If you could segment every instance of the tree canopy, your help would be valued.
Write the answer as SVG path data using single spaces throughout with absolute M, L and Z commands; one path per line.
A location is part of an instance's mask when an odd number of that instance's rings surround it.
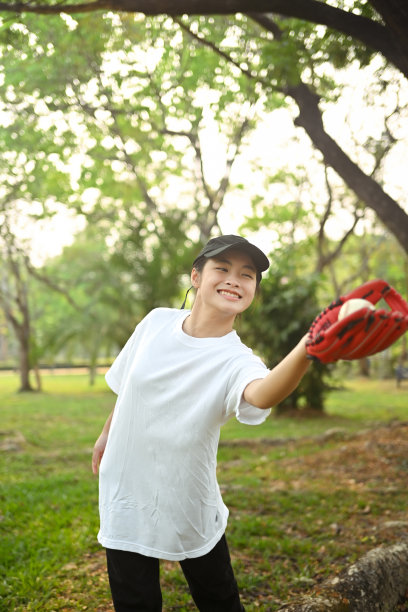
M 65 4 L 32 3 L 19 5 L 23 14 L 3 14 L 0 35 L 3 95 L 0 143 L 2 162 L 1 213 L 16 217 L 22 209 L 38 220 L 52 214 L 59 202 L 75 211 L 95 232 L 99 251 L 93 251 L 90 235 L 64 254 L 64 260 L 46 268 L 52 275 L 61 273 L 66 287 L 87 311 L 77 328 L 78 338 L 88 328 L 93 339 L 87 350 L 95 363 L 98 347 L 98 326 L 104 324 L 102 311 L 92 314 L 92 299 L 97 296 L 106 306 L 117 333 L 109 342 L 122 343 L 135 320 L 157 305 L 178 303 L 193 254 L 219 225 L 219 214 L 231 193 L 237 207 L 242 195 L 253 203 L 254 218 L 246 224 L 248 229 L 275 228 L 280 243 L 307 273 L 328 271 L 336 289 L 367 272 L 355 261 L 376 242 L 350 241 L 349 259 L 354 273 L 346 280 L 332 265 L 364 218 L 369 232 L 393 234 L 406 252 L 408 248 L 408 215 L 394 188 L 389 194 L 384 167 L 389 155 L 397 146 L 406 114 L 404 85 L 390 58 L 338 29 L 277 13 L 253 13 L 230 15 L 181 15 L 148 17 L 139 13 L 95 11 L 97 3 L 71 11 Z M 303 126 L 315 147 L 313 176 L 300 167 L 270 169 L 261 154 L 243 163 L 243 153 L 249 151 L 251 134 L 267 115 L 284 107 L 290 110 L 296 126 Z M 343 94 L 339 76 L 352 66 L 372 70 L 373 79 L 365 91 L 364 110 L 376 109 L 376 123 L 367 123 L 363 136 L 348 129 L 331 135 L 325 118 Z M 371 3 L 357 2 L 338 5 L 337 11 L 386 27 Z M 339 211 L 350 216 L 349 226 L 337 242 L 327 238 L 326 226 Z M 54 319 L 49 334 L 41 332 L 35 342 L 39 351 L 60 324 Z M 278 162 L 281 152 L 273 137 L 267 144 Z M 285 201 L 273 195 L 280 183 L 286 188 Z M 323 2 L 292 4 L 312 4 L 331 12 L 334 7 Z M 383 227 L 377 228 L 370 210 L 375 212 Z M 294 194 L 291 200 L 286 195 L 292 181 Z M 77 285 L 69 286 L 78 271 Z M 88 287 L 82 286 L 80 278 L 87 279 Z M 108 286 L 98 289 L 106 278 Z
M 324 105 L 333 95 L 334 83 L 326 67 L 343 68 L 354 62 L 366 67 L 376 54 L 381 53 L 384 59 L 377 76 L 379 89 L 387 87 L 386 83 L 395 78 L 386 73 L 386 65 L 394 65 L 406 76 L 406 22 L 403 2 L 372 2 L 357 0 L 347 3 L 339 2 L 337 6 L 314 0 L 290 2 L 268 2 L 268 13 L 254 12 L 264 10 L 261 6 L 251 6 L 245 18 L 236 11 L 244 11 L 242 4 L 224 3 L 222 9 L 196 3 L 185 5 L 164 2 L 144 4 L 136 2 L 71 4 L 42 2 L 0 4 L 0 11 L 16 10 L 4 20 L 3 41 L 16 47 L 22 34 L 11 27 L 21 20 L 31 30 L 44 29 L 35 13 L 50 15 L 70 12 L 74 15 L 110 9 L 120 13 L 171 14 L 178 25 L 200 45 L 240 71 L 242 76 L 254 81 L 253 90 L 264 94 L 275 103 L 277 98 L 294 101 L 299 111 L 294 123 L 304 129 L 315 146 L 321 153 L 326 164 L 332 167 L 365 206 L 373 209 L 380 220 L 395 236 L 406 251 L 408 243 L 408 217 L 403 205 L 390 195 L 374 171 L 379 169 L 376 159 L 368 170 L 355 162 L 350 151 L 333 138 L 324 122 Z M 65 53 L 61 62 L 62 70 L 72 67 L 71 77 L 77 80 L 79 68 L 87 75 L 97 65 L 89 61 L 86 67 L 71 60 L 75 53 L 71 46 Z M 220 71 L 220 65 L 207 53 L 205 63 L 201 62 L 199 69 L 204 79 L 211 79 L 211 67 Z M 198 65 L 194 59 L 198 52 L 194 51 L 193 55 L 184 55 L 185 61 L 190 63 L 192 74 L 196 73 Z M 142 38 L 129 29 L 126 34 L 134 37 L 131 44 L 140 46 Z M 397 138 L 386 126 L 387 145 Z M 212 7 L 214 14 L 237 14 L 233 17 L 208 16 Z M 115 109 L 115 124 L 125 119 Z M 244 81 L 241 77 L 238 88 L 245 95 Z M 82 109 L 92 113 L 92 106 L 82 104 Z M 231 45 L 231 30 L 234 35 L 235 43 Z M 157 16 L 156 23 L 160 25 L 164 21 Z M 207 17 L 193 17 L 202 13 Z M 238 94 L 236 87 L 232 93 Z M 152 22 L 146 21 L 150 28 Z M 179 11 L 183 18 L 178 18 Z

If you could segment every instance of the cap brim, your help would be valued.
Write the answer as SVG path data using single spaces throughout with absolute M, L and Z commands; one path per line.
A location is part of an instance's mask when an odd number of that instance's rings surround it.
M 220 254 L 229 250 L 240 250 L 246 252 L 251 257 L 255 264 L 258 271 L 262 272 L 268 269 L 270 265 L 270 263 L 268 259 L 263 252 L 254 245 L 250 243 L 237 243 L 239 244 L 226 245 L 219 247 L 204 254 L 204 257 L 209 258 L 214 257 Z

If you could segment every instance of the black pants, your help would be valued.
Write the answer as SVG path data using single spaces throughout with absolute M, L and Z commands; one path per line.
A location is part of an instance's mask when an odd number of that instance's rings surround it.
M 162 597 L 159 578 L 159 559 L 148 557 L 135 553 L 125 551 L 106 549 L 109 579 L 115 612 L 158 612 L 162 610 Z M 227 543 L 224 535 L 216 546 L 207 554 L 201 557 L 180 561 L 180 565 L 187 580 L 191 594 L 198 609 L 204 612 L 242 612 L 244 609 L 240 602 L 237 584 L 233 572 Z

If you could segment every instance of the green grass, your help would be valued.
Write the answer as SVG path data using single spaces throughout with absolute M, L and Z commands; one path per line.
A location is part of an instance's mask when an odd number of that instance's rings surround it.
M 329 397 L 325 417 L 271 418 L 261 427 L 248 427 L 231 420 L 223 429 L 219 458 L 219 479 L 224 499 L 232 512 L 227 535 L 246 610 L 277 610 L 280 602 L 316 582 L 372 545 L 371 523 L 382 516 L 400 516 L 405 510 L 405 492 L 397 486 L 392 495 L 384 496 L 379 486 L 363 489 L 356 486 L 330 489 L 313 462 L 323 448 L 315 437 L 330 429 L 339 428 L 351 433 L 387 422 L 407 420 L 408 382 L 398 390 L 393 381 L 371 381 L 357 380 L 348 382 L 346 389 L 333 392 Z M 16 394 L 18 383 L 16 376 L 0 374 L 1 431 L 0 442 L 9 441 L 9 449 L 0 451 L 0 611 L 8 611 L 112 610 L 102 552 L 96 541 L 98 527 L 97 480 L 90 471 L 90 460 L 93 444 L 114 402 L 114 396 L 107 388 L 102 376 L 97 377 L 95 386 L 90 389 L 86 375 L 44 375 L 44 393 Z M 178 565 L 165 562 L 162 567 L 164 610 L 194 610 Z M 324 444 L 324 452 L 339 453 L 344 442 L 333 440 Z M 272 438 L 295 438 L 301 441 L 272 446 L 266 442 Z M 241 445 L 232 445 L 231 440 L 253 440 Z M 342 533 L 336 536 L 334 525 L 342 525 Z M 399 459 L 399 471 L 408 469 Z
M 0 583 L 0 605 L 2 610 L 41 610 L 62 609 L 51 603 L 59 591 L 63 567 L 70 562 L 98 549 L 95 539 L 98 524 L 97 509 L 97 481 L 90 472 L 90 454 L 95 438 L 112 406 L 113 398 L 100 376 L 94 389 L 90 390 L 85 376 L 45 377 L 45 393 L 16 394 L 17 382 L 14 377 L 2 375 L 0 379 L 2 415 L 1 428 L 3 441 L 6 437 L 12 442 L 17 431 L 25 440 L 20 451 L 1 452 L 0 477 L 4 485 L 1 491 L 1 542 L 0 557 L 2 579 Z
M 327 398 L 325 416 L 318 416 L 308 415 L 307 418 L 294 418 L 288 417 L 270 418 L 260 427 L 255 427 L 243 425 L 234 420 L 229 421 L 223 429 L 222 434 L 222 440 L 232 440 L 238 438 L 295 438 L 307 436 L 317 436 L 330 429 L 343 429 L 351 432 L 372 426 L 379 422 L 390 421 L 394 419 L 404 420 L 408 418 L 408 381 L 398 388 L 393 380 L 373 381 L 362 379 L 357 379 L 346 382 L 344 387 L 329 394 Z

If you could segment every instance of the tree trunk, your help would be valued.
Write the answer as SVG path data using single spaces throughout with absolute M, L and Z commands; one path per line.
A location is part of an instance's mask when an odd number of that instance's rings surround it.
M 370 0 L 370 4 L 376 9 L 383 19 L 387 30 L 393 39 L 393 44 L 398 56 L 398 66 L 404 75 L 408 77 L 408 3 L 404 0 Z
M 370 377 L 370 361 L 368 357 L 366 357 L 359 360 L 359 372 L 360 376 L 362 376 L 368 378 Z
M 18 339 L 20 344 L 19 348 L 20 358 L 20 392 L 33 391 L 30 381 L 30 371 L 29 348 L 29 344 L 27 340 L 26 334 L 24 334 L 24 329 L 18 335 Z
M 285 93 L 294 99 L 300 110 L 299 116 L 295 119 L 295 124 L 304 128 L 315 146 L 322 154 L 326 163 L 334 169 L 345 182 L 368 207 L 374 210 L 384 225 L 396 238 L 404 250 L 408 254 L 408 216 L 398 203 L 389 196 L 376 181 L 362 171 L 346 154 L 341 148 L 327 133 L 324 128 L 321 112 L 318 103 L 320 98 L 303 83 L 299 85 L 286 88 Z
M 337 577 L 327 581 L 312 594 L 279 608 L 278 612 L 393 612 L 398 604 L 407 601 L 408 583 L 408 542 L 401 542 L 392 546 L 375 548 Z
M 95 361 L 92 361 L 89 366 L 89 382 L 90 386 L 94 386 L 96 377 L 97 370 L 97 366 Z
M 37 363 L 34 367 L 34 372 L 36 384 L 36 390 L 40 392 L 42 391 L 42 381 L 40 368 L 38 364 Z

